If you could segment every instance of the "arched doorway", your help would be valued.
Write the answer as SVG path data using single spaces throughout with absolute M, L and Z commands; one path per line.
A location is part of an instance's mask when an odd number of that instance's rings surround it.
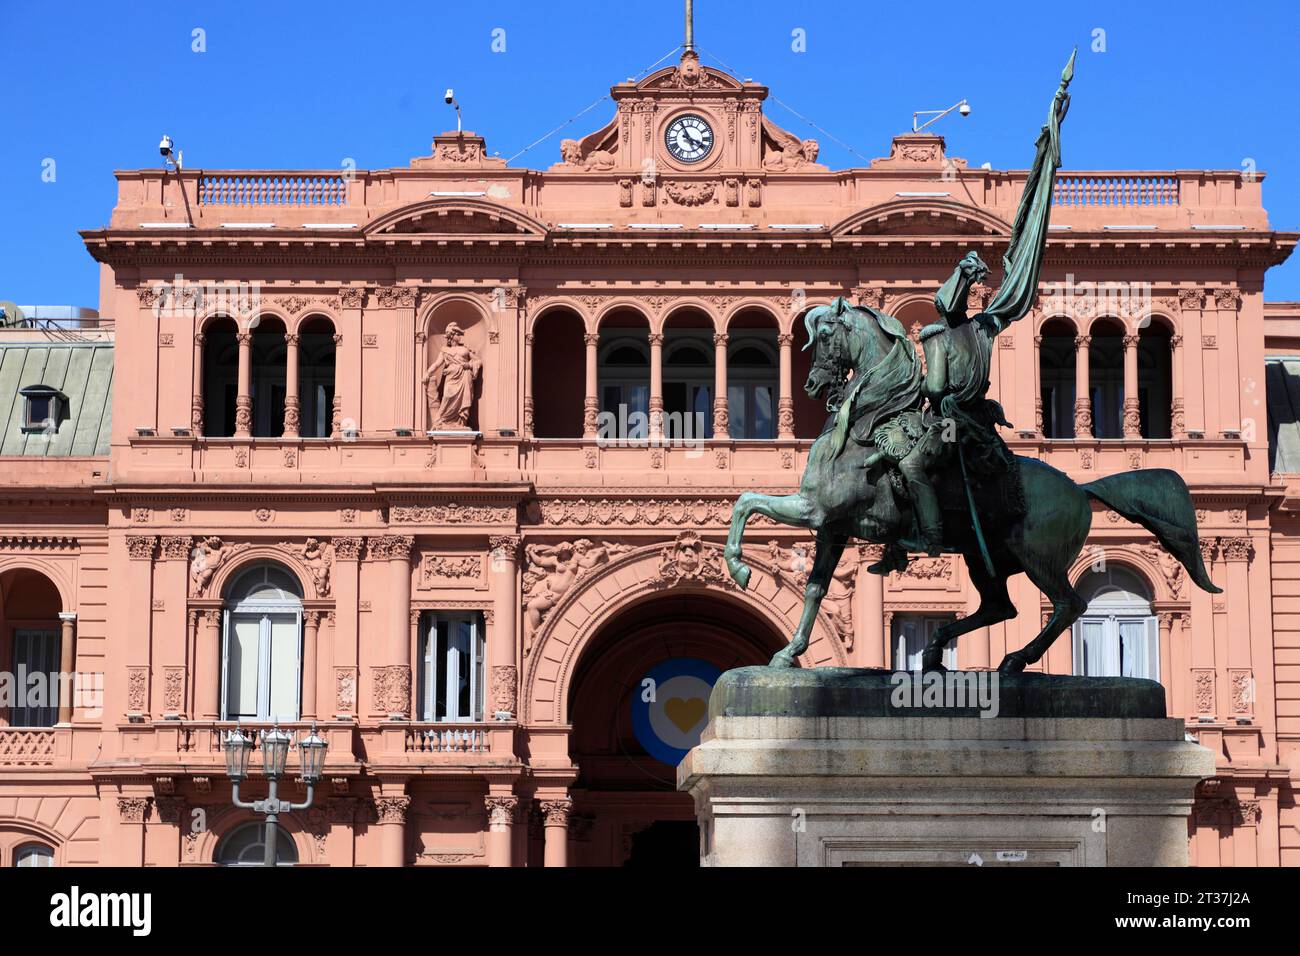
M 721 670 L 764 663 L 783 642 L 768 622 L 741 605 L 712 592 L 658 596 L 624 611 L 603 626 L 585 650 L 574 674 L 569 709 L 573 726 L 569 752 L 580 773 L 572 789 L 575 822 L 571 826 L 570 863 L 581 866 L 690 866 L 698 864 L 698 832 L 691 797 L 676 790 L 676 768 L 653 756 L 641 742 L 634 727 L 633 704 L 646 693 L 645 675 L 700 665 Z M 704 723 L 703 700 L 680 701 L 686 715 L 678 717 L 678 727 L 697 736 Z

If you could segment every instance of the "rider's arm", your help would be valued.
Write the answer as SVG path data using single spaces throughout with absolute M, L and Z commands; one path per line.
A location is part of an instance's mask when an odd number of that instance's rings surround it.
M 943 336 L 937 328 L 934 333 L 926 337 L 923 332 L 922 343 L 926 360 L 926 372 L 923 389 L 926 395 L 937 400 L 946 392 L 948 380 L 947 357 L 946 350 L 943 346 Z

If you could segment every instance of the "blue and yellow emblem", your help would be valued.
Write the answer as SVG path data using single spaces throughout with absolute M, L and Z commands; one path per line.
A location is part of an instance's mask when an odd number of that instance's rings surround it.
M 632 719 L 634 732 L 638 741 L 651 756 L 670 766 L 677 766 L 691 748 L 698 744 L 708 717 L 708 701 L 713 686 L 721 674 L 721 669 L 703 660 L 695 658 L 675 658 L 656 665 L 639 680 L 632 696 Z

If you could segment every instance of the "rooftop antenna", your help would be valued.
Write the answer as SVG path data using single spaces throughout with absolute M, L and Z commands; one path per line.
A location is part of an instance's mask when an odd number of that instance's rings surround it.
M 685 0 L 685 39 L 684 48 L 685 52 L 690 53 L 695 52 L 693 36 L 693 0 Z

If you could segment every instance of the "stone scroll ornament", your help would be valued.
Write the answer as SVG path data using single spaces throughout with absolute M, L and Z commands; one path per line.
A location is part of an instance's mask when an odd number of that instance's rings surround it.
M 845 297 L 806 313 L 805 322 L 812 362 L 805 389 L 810 398 L 824 397 L 831 419 L 811 449 L 797 494 L 742 493 L 734 505 L 725 553 L 727 571 L 741 589 L 749 585 L 752 569 L 742 560 L 745 523 L 755 514 L 814 532 L 816 545 L 806 580 L 802 615 L 789 644 L 771 658 L 773 667 L 792 667 L 807 647 L 821 602 L 835 589 L 835 574 L 846 546 L 854 539 L 886 547 L 869 572 L 885 574 L 907 568 L 909 553 L 961 554 L 982 601 L 977 612 L 939 627 L 922 653 L 925 670 L 942 670 L 943 649 L 958 636 L 1017 616 L 1005 582 L 1024 571 L 1051 603 L 1052 613 L 1038 635 L 1023 648 L 1007 653 L 998 668 L 1014 674 L 1037 662 L 1087 607 L 1067 576 L 1088 537 L 1094 500 L 1149 530 L 1203 591 L 1219 593 L 1207 574 L 1198 539 L 1195 510 L 1185 482 L 1176 472 L 1162 469 L 1133 470 L 1081 485 L 1039 460 L 1012 455 L 996 428 L 1009 426 L 998 404 L 986 398 L 995 337 L 1028 313 L 1035 301 L 1048 232 L 1053 188 L 1061 160 L 1060 127 L 1068 110 L 1076 56 L 1069 57 L 1040 133 L 1004 257 L 1003 284 L 969 316 L 970 291 L 988 277 L 989 269 L 973 251 L 965 256 L 934 298 L 941 321 L 921 330 L 925 367 L 900 320 L 876 307 L 851 305 Z
M 463 344 L 464 330 L 452 321 L 445 330 L 445 343 L 435 360 L 424 373 L 422 381 L 426 390 L 429 426 L 430 430 L 465 430 L 469 428 L 469 421 L 473 405 L 475 385 L 481 371 L 482 364 L 478 353 Z

